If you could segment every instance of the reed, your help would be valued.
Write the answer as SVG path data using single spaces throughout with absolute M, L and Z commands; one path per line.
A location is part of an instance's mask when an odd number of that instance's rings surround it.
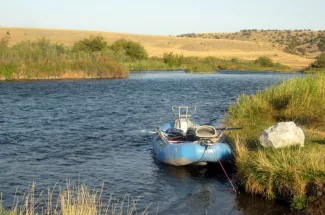
M 48 189 L 47 196 L 43 192 L 37 193 L 35 191 L 35 183 L 32 183 L 28 190 L 22 198 L 15 197 L 12 207 L 9 209 L 5 209 L 0 200 L 0 215 L 78 215 L 121 215 L 125 214 L 129 215 L 136 214 L 147 214 L 148 206 L 141 213 L 136 207 L 139 199 L 134 199 L 126 196 L 123 200 L 114 199 L 111 195 L 107 201 L 103 200 L 102 196 L 103 186 L 101 190 L 90 190 L 85 184 L 77 185 L 70 181 L 66 183 L 66 187 L 61 188 L 56 186 L 52 189 Z M 58 199 L 53 199 L 54 194 Z M 54 193 L 59 190 L 58 194 Z
M 169 65 L 165 63 L 160 60 L 136 60 L 138 61 L 133 61 L 121 62 L 122 65 L 126 68 L 131 71 L 140 71 L 157 70 L 171 70 L 180 69 L 178 68 L 173 66 L 169 66 Z
M 242 126 L 244 130 L 234 133 L 229 133 L 228 136 L 235 144 L 236 154 L 236 164 L 238 176 L 242 184 L 248 192 L 262 195 L 270 199 L 278 197 L 288 197 L 291 201 L 292 208 L 301 209 L 307 206 L 307 202 L 308 186 L 312 184 L 321 190 L 325 180 L 325 101 L 325 75 L 317 75 L 300 78 L 295 78 L 282 82 L 280 85 L 272 87 L 263 92 L 259 92 L 252 96 L 242 95 L 239 97 L 238 102 L 229 108 L 229 115 L 225 122 L 228 126 Z M 259 144 L 258 138 L 263 130 L 279 121 L 288 121 L 290 120 L 295 121 L 298 126 L 302 127 L 306 136 L 305 147 L 301 148 L 296 147 L 292 147 L 280 149 L 270 149 L 262 148 Z

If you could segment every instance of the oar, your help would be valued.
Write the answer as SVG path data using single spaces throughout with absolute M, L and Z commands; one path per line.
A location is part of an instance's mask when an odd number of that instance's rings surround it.
M 230 128 L 214 128 L 217 130 L 222 130 L 220 131 L 229 130 L 238 130 L 243 128 L 241 127 L 232 127 Z

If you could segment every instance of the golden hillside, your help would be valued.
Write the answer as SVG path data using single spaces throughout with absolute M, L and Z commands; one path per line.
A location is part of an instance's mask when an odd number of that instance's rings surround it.
M 277 62 L 296 68 L 302 68 L 307 66 L 315 60 L 283 52 L 276 47 L 272 46 L 272 44 L 264 41 L 247 41 L 232 39 L 191 38 L 185 37 L 164 36 L 154 35 L 147 35 L 93 31 L 68 30 L 48 29 L 23 28 L 5 27 L 0 27 L 0 38 L 10 33 L 10 45 L 14 45 L 18 42 L 25 40 L 34 40 L 44 37 L 56 42 L 71 46 L 75 42 L 91 35 L 100 35 L 104 37 L 106 41 L 110 44 L 116 40 L 123 38 L 140 42 L 146 49 L 150 56 L 161 56 L 165 53 L 174 52 L 172 53 L 182 54 L 185 56 L 198 56 L 200 57 L 213 56 L 221 58 L 237 58 L 251 60 L 261 56 L 267 56 Z
M 303 56 L 307 58 L 314 58 L 318 56 L 323 51 L 325 51 L 325 31 L 320 30 L 318 31 L 312 31 L 308 29 L 300 30 L 264 30 L 250 29 L 246 29 L 238 32 L 228 33 L 192 33 L 179 35 L 178 37 L 202 38 L 219 39 L 227 39 L 234 40 L 249 41 L 257 43 L 266 43 L 279 50 L 282 51 L 293 54 Z

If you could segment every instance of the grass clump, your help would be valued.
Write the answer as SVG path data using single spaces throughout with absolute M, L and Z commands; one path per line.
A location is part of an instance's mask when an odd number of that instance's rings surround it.
M 301 209 L 307 205 L 306 197 L 308 184 L 320 184 L 321 188 L 325 181 L 325 82 L 325 75 L 318 75 L 301 78 L 294 78 L 283 82 L 279 85 L 250 96 L 244 95 L 240 96 L 237 103 L 229 108 L 229 115 L 225 122 L 229 126 L 243 126 L 242 130 L 235 133 L 241 138 L 236 138 L 235 134 L 230 133 L 229 136 L 236 144 L 236 164 L 238 172 L 238 177 L 247 191 L 255 194 L 259 194 L 271 199 L 278 197 L 289 197 L 293 208 Z M 281 121 L 293 121 L 301 127 L 302 127 L 306 136 L 305 148 L 294 147 L 279 149 L 274 149 L 262 148 L 259 144 L 258 138 L 264 129 Z

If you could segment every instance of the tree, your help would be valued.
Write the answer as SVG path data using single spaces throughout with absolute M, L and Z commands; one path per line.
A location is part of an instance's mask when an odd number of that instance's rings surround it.
M 127 55 L 133 60 L 140 60 L 147 59 L 148 57 L 148 55 L 146 51 L 143 46 L 139 43 L 129 40 L 123 39 L 121 39 L 116 41 L 111 45 L 111 49 L 115 51 L 122 51 Z
M 258 64 L 262 67 L 270 67 L 274 66 L 274 64 L 272 60 L 268 57 L 264 56 L 258 58 L 253 62 L 256 64 Z
M 74 51 L 84 51 L 89 52 L 102 51 L 107 48 L 107 44 L 103 37 L 98 35 L 99 36 L 91 36 L 82 40 L 77 41 L 74 45 L 72 49 Z
M 325 53 L 322 53 L 322 54 L 318 56 L 316 60 L 311 66 L 313 68 L 325 68 Z
M 317 45 L 320 51 L 324 52 L 325 50 L 325 38 L 322 38 Z
M 321 32 L 323 33 L 319 33 L 318 37 L 319 39 L 319 41 L 317 45 L 320 51 L 324 52 L 325 50 L 325 33 Z
M 0 42 L 0 50 L 3 51 L 8 48 L 8 46 L 10 39 L 10 35 L 7 35 L 1 39 Z
M 170 66 L 181 66 L 183 64 L 184 60 L 184 59 L 183 55 L 174 54 L 171 52 L 169 53 L 165 53 L 163 56 L 164 63 L 168 64 Z

